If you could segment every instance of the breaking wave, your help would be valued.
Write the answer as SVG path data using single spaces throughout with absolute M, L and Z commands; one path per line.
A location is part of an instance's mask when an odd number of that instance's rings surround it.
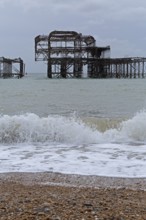
M 97 144 L 101 143 L 124 142 L 141 142 L 146 143 L 146 112 L 145 110 L 138 113 L 132 118 L 123 122 L 117 123 L 115 128 L 109 128 L 102 131 L 96 127 L 84 122 L 80 119 L 73 116 L 68 117 L 58 116 L 39 117 L 38 115 L 31 113 L 20 115 L 11 116 L 7 115 L 0 115 L 0 143 L 5 143 L 9 144 L 18 143 L 26 143 L 24 142 L 33 143 L 39 142 L 42 143 L 52 142 L 75 144 L 91 144 L 95 143 Z M 98 119 L 97 122 L 98 125 Z M 100 122 L 101 125 L 101 119 Z
M 35 114 L 29 113 L 30 114 L 20 115 L 11 116 L 5 115 L 0 117 L 0 143 L 18 143 L 23 142 L 21 143 L 28 142 L 48 142 L 71 143 L 84 143 L 97 142 L 98 138 L 97 137 L 97 130 L 96 132 L 94 131 L 79 120 L 78 120 L 74 117 L 68 117 L 70 118 L 59 116 L 49 116 L 45 118 L 39 116 Z
M 115 141 L 116 142 L 124 142 L 143 143 L 145 144 L 146 142 L 146 112 L 145 110 L 139 111 L 141 112 L 136 113 L 134 117 L 125 121 L 121 122 L 117 128 L 118 129 L 110 129 L 104 133 L 105 138 L 111 140 Z

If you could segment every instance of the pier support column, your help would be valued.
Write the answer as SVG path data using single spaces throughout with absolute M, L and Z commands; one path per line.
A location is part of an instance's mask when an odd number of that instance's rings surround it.
M 52 78 L 52 70 L 50 62 L 48 60 L 47 67 L 47 76 L 48 78 Z

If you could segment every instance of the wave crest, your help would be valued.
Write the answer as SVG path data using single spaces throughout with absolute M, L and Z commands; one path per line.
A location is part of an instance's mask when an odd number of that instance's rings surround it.
M 104 138 L 107 140 L 114 142 L 119 142 L 123 143 L 127 142 L 132 143 L 130 142 L 137 143 L 146 143 L 146 111 L 144 110 L 141 111 L 135 114 L 136 115 L 132 118 L 124 121 L 120 123 L 118 127 L 115 129 L 110 129 L 104 132 Z
M 94 126 L 90 126 L 87 122 L 87 124 L 82 121 L 74 116 L 69 117 L 57 116 L 39 117 L 38 115 L 31 113 L 23 115 L 19 115 L 11 116 L 6 115 L 0 116 L 0 143 L 5 143 L 9 144 L 18 143 L 43 143 L 47 142 L 54 143 L 52 142 L 63 143 L 67 143 L 76 145 L 83 144 L 90 144 L 97 143 L 95 144 L 104 143 L 110 143 L 117 142 L 124 143 L 139 142 L 146 143 L 146 111 L 142 111 L 137 113 L 134 117 L 128 120 L 121 122 L 117 127 L 113 129 L 109 128 L 107 131 L 102 131 Z
M 28 113 L 30 114 L 10 116 L 6 115 L 0 117 L 0 142 L 3 143 L 11 143 L 38 142 L 61 142 L 78 144 L 82 143 L 86 143 L 97 142 L 98 139 L 97 135 L 97 131 L 92 131 L 94 130 L 87 126 L 82 122 L 74 117 L 69 117 L 69 118 L 61 116 L 49 116 L 45 118 L 40 117 L 35 114 L 31 113 Z

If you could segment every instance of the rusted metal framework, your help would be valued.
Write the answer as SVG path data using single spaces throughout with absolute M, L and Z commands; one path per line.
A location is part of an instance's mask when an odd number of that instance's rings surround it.
M 142 57 L 132 57 L 128 58 L 112 58 L 106 59 L 108 58 L 102 59 L 98 59 L 95 61 L 94 59 L 90 64 L 90 70 L 87 72 L 90 74 L 89 77 L 96 78 L 144 78 L 146 75 L 146 58 Z
M 3 57 L 0 57 L 0 78 L 4 78 L 15 77 L 20 78 L 24 76 L 25 72 L 25 65 L 22 59 L 20 58 L 11 59 Z
M 145 77 L 146 70 L 145 66 L 146 62 L 146 58 L 137 57 L 125 58 L 110 58 L 110 46 L 102 47 L 97 47 L 96 42 L 93 36 L 89 35 L 83 35 L 74 31 L 53 31 L 48 35 L 39 35 L 35 37 L 35 61 L 47 61 L 47 74 L 48 78 L 56 77 L 57 78 L 65 78 L 69 77 L 76 78 L 86 77 L 91 78 L 141 78 Z
M 56 77 L 56 78 L 63 77 L 63 78 L 70 77 L 74 77 L 79 78 L 84 77 L 84 73 L 88 77 L 88 71 L 90 68 L 90 60 L 95 60 L 100 58 L 104 58 L 109 56 L 110 48 L 109 46 L 105 47 L 96 47 L 96 42 L 93 36 L 86 36 L 81 34 L 74 31 L 54 31 L 47 35 L 40 35 L 35 38 L 35 61 L 47 61 L 47 75 L 49 78 Z

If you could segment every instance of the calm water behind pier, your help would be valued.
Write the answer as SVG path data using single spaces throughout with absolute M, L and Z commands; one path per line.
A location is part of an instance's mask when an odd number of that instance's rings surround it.
M 146 162 L 146 79 L 47 79 L 44 75 L 38 74 L 33 74 L 20 79 L 1 79 L 0 82 L 0 146 L 0 172 L 13 172 L 17 171 L 36 172 L 43 171 L 69 173 L 74 173 L 90 175 L 145 177 Z

